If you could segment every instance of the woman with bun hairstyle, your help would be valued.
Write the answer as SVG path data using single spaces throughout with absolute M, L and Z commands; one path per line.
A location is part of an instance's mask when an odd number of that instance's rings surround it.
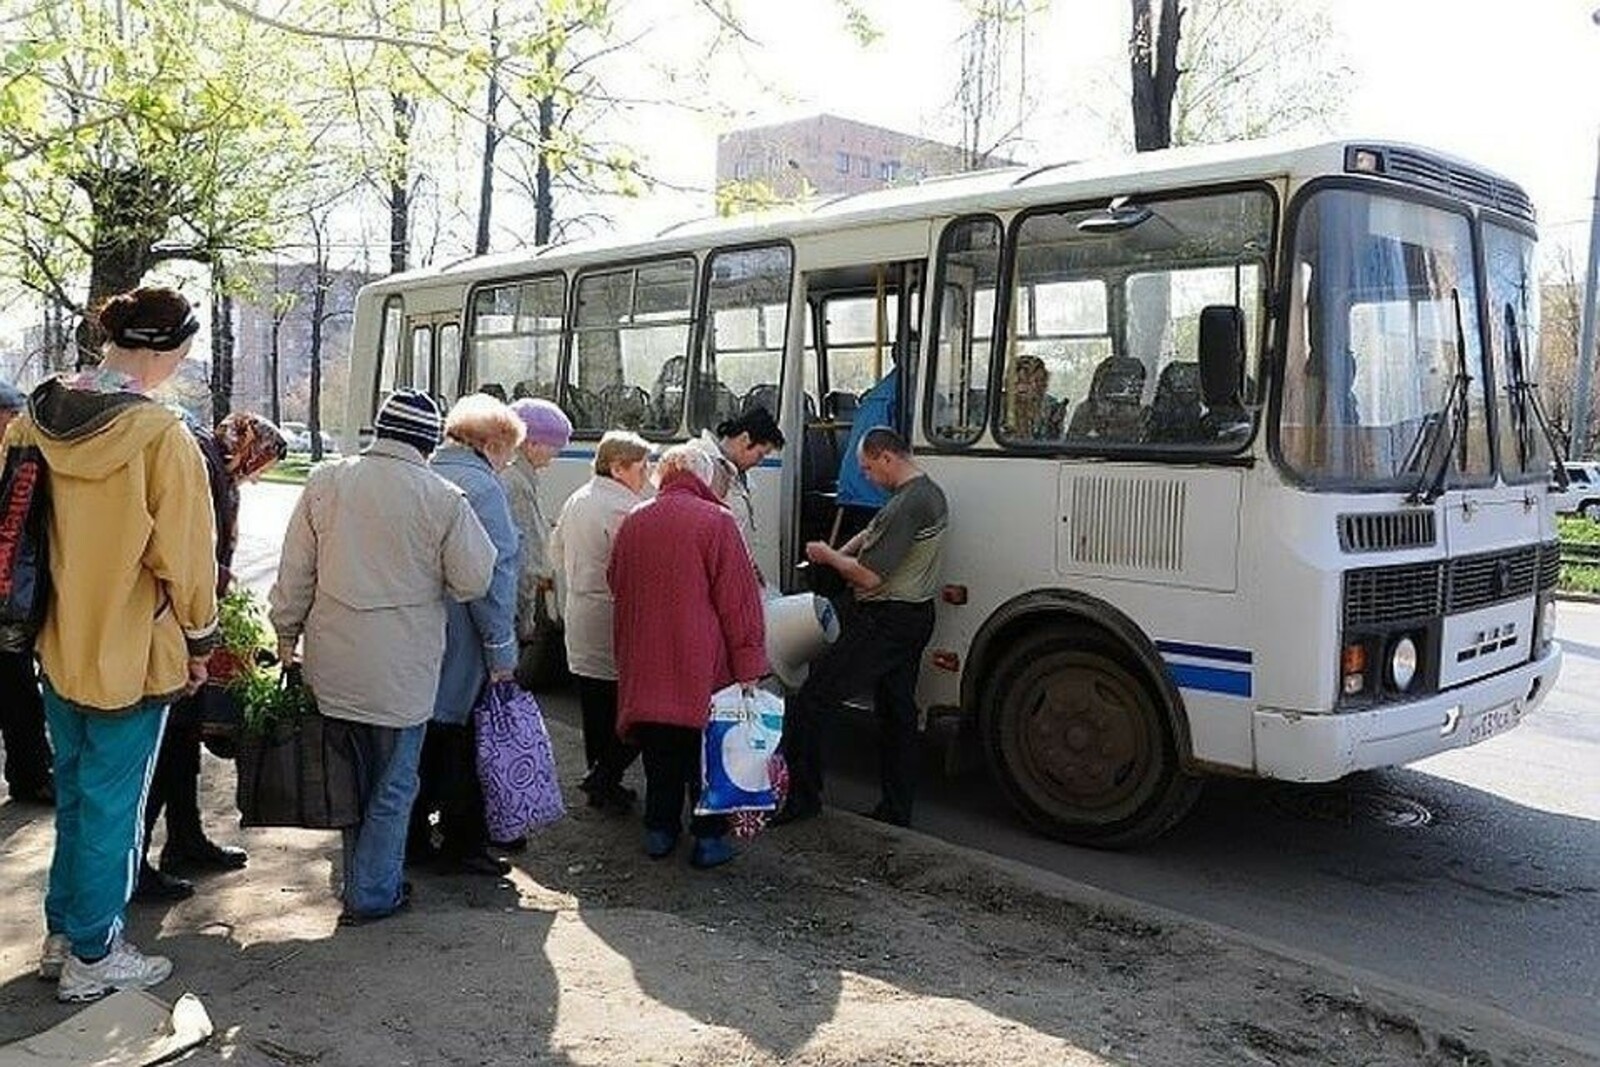
M 187 300 L 171 288 L 142 288 L 111 298 L 97 314 L 108 340 L 99 366 L 41 383 L 6 433 L 0 455 L 14 447 L 37 446 L 47 462 L 51 512 L 47 530 L 53 597 L 36 642 L 54 758 L 56 838 L 45 904 L 47 934 L 39 966 L 41 977 L 58 979 L 57 998 L 70 1003 L 96 999 L 115 990 L 154 986 L 167 978 L 173 966 L 166 958 L 144 955 L 122 938 L 123 920 L 142 852 L 142 811 L 170 703 L 202 685 L 217 626 L 215 532 L 204 462 L 179 416 L 145 395 L 175 374 L 200 326 Z
M 215 844 L 205 834 L 199 814 L 199 777 L 201 766 L 201 694 L 175 702 L 161 744 L 144 816 L 144 837 L 146 849 L 158 818 L 165 811 L 167 831 L 158 869 L 142 857 L 133 900 L 140 901 L 176 901 L 193 895 L 193 884 L 178 874 L 242 869 L 248 860 L 243 849 Z M 279 428 L 263 416 L 250 412 L 235 412 L 225 416 L 212 432 L 196 422 L 189 426 L 204 459 L 216 528 L 217 595 L 221 598 L 233 584 L 232 563 L 236 546 L 241 484 L 254 481 L 286 456 L 287 443 Z

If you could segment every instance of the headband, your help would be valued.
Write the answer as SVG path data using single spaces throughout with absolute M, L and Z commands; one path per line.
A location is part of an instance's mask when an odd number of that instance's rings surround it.
M 174 351 L 199 331 L 199 321 L 191 308 L 180 323 L 174 327 L 124 327 L 112 337 L 119 346 L 126 348 L 143 348 L 163 352 Z

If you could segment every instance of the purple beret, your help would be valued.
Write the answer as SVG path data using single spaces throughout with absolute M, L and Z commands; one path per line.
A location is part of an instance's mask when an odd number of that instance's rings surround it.
M 559 406 L 548 400 L 540 398 L 521 398 L 511 403 L 511 409 L 522 421 L 526 429 L 526 440 L 532 443 L 547 445 L 559 448 L 566 446 L 571 437 L 572 425 L 569 419 Z

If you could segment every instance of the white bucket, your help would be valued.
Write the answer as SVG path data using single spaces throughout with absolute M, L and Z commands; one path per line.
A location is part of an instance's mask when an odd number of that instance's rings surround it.
M 787 687 L 796 688 L 806 680 L 810 663 L 838 638 L 839 620 L 831 602 L 812 593 L 807 592 L 768 599 L 765 604 L 766 651 L 771 669 Z

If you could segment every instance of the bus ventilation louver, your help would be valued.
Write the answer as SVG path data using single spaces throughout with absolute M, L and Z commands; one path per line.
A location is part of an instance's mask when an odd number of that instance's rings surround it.
M 1529 196 L 1515 183 L 1413 149 L 1396 147 L 1369 148 L 1347 149 L 1347 169 L 1353 169 L 1349 162 L 1357 151 L 1375 153 L 1383 160 L 1382 173 L 1396 180 L 1449 193 L 1530 221 L 1535 221 L 1535 211 Z
M 1184 528 L 1187 487 L 1183 481 L 1084 475 L 1073 480 L 1070 511 L 1072 562 L 1091 566 L 1178 573 L 1184 569 Z
M 1436 543 L 1436 517 L 1433 511 L 1414 510 L 1401 512 L 1383 512 L 1343 515 L 1339 517 L 1339 539 L 1342 550 L 1347 553 L 1359 553 L 1430 547 Z

